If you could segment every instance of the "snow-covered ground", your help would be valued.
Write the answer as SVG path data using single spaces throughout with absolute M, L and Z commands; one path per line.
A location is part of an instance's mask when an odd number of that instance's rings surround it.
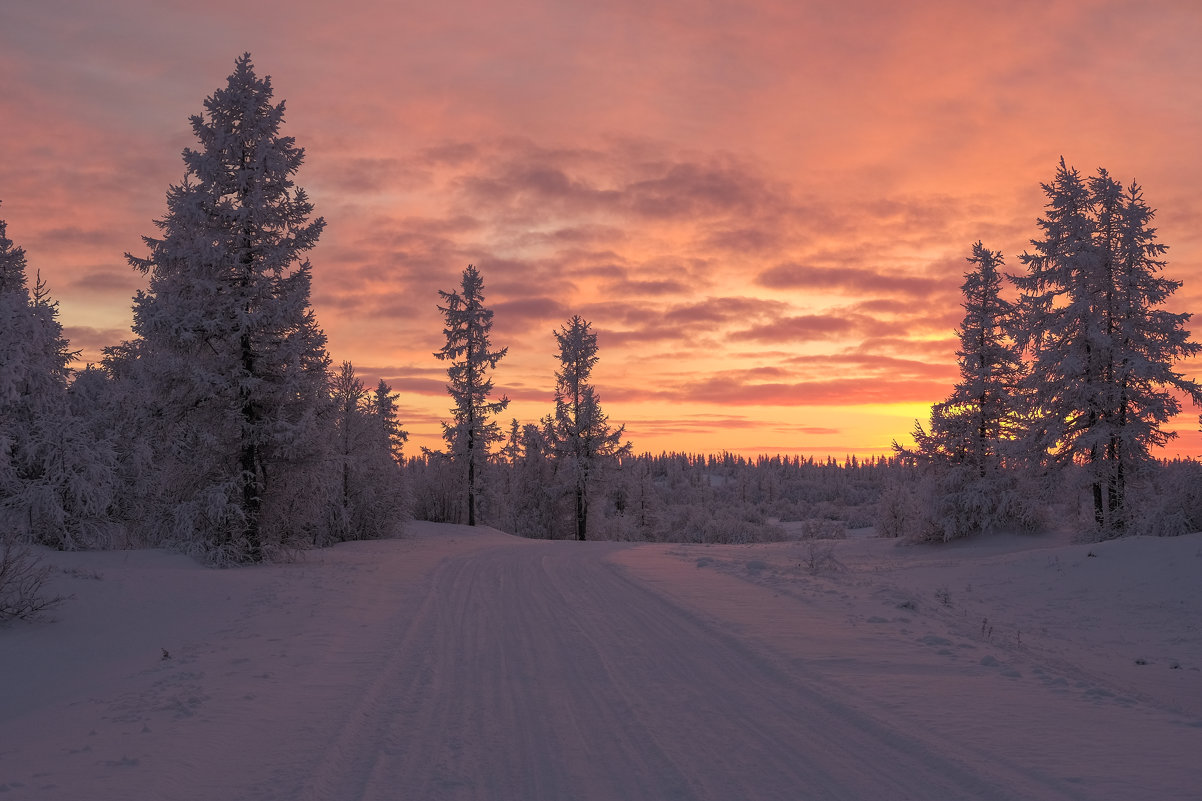
M 907 799 L 1199 799 L 1202 788 L 1202 535 L 1081 545 L 1057 537 L 984 539 L 941 547 L 909 546 L 872 538 L 746 546 L 533 542 L 482 529 L 414 523 L 405 539 L 347 544 L 305 554 L 296 563 L 218 572 L 164 552 L 44 553 L 56 568 L 55 589 L 75 596 L 52 613 L 57 620 L 0 628 L 0 799 Z

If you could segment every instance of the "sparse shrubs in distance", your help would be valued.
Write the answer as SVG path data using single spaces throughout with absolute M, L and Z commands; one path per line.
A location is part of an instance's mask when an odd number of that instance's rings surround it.
M 846 524 L 838 520 L 810 518 L 800 522 L 799 529 L 800 538 L 804 540 L 827 540 L 844 539 L 848 536 Z

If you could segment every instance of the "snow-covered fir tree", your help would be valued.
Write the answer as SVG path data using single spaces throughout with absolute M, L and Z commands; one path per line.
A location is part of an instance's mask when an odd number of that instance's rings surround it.
M 393 528 L 412 517 L 412 491 L 404 477 L 404 445 L 408 439 L 408 433 L 401 425 L 397 403 L 399 395 L 381 378 L 371 397 L 373 420 L 376 430 L 376 447 L 372 449 L 374 463 L 378 464 L 376 471 L 376 483 L 380 496 L 377 502 L 377 514 L 386 516 Z
M 563 327 L 554 332 L 559 351 L 557 355 L 561 365 L 556 374 L 555 407 L 553 433 L 553 453 L 561 466 L 560 475 L 567 484 L 574 501 L 574 530 L 576 539 L 585 540 L 587 535 L 590 496 L 596 476 L 617 457 L 630 452 L 631 444 L 621 444 L 624 427 L 612 428 L 602 410 L 597 392 L 590 380 L 592 371 L 599 359 L 596 335 L 590 323 L 575 314 Z
M 134 332 L 139 338 L 124 351 L 134 359 L 135 381 L 147 383 L 159 486 L 154 491 L 160 525 L 170 528 L 171 538 L 201 550 L 218 563 L 258 560 L 293 537 L 312 542 L 325 522 L 328 491 L 320 472 L 327 435 L 329 398 L 325 338 L 310 306 L 311 267 L 304 254 L 316 245 L 324 223 L 293 179 L 305 156 L 292 137 L 281 135 L 285 104 L 273 102 L 271 79 L 257 77 L 249 54 L 242 55 L 225 85 L 204 101 L 205 112 L 190 119 L 199 147 L 184 150 L 185 178 L 167 190 L 167 214 L 155 223 L 161 235 L 143 238 L 150 252 L 145 259 L 127 255 L 132 265 L 149 276 L 149 287 L 134 300 Z
M 371 401 L 378 430 L 378 436 L 395 463 L 399 464 L 403 463 L 403 448 L 408 439 L 408 432 L 403 429 L 398 417 L 397 401 L 399 397 L 383 379 L 379 379 L 377 386 L 371 397 Z
M 977 242 L 967 260 L 975 267 L 966 273 L 962 288 L 965 314 L 958 332 L 960 378 L 948 398 L 932 407 L 929 432 L 916 422 L 913 436 L 917 446 L 913 451 L 893 443 L 899 455 L 919 461 L 926 475 L 924 489 L 931 495 L 922 506 L 930 512 L 919 525 L 918 537 L 944 541 L 989 529 L 1003 523 L 1025 522 L 1028 518 L 1015 485 L 1015 472 L 1005 470 L 1006 456 L 1016 434 L 1022 411 L 1019 392 L 1024 370 L 1021 350 L 1010 335 L 1015 323 L 1015 306 L 1001 295 L 1003 256 Z
M 466 522 L 476 526 L 481 484 L 492 444 L 503 440 L 499 425 L 492 418 L 507 407 L 509 399 L 490 400 L 494 384 L 489 373 L 507 353 L 507 348 L 492 350 L 490 335 L 494 313 L 484 305 L 483 279 L 478 269 L 471 264 L 463 271 L 460 290 L 438 292 L 445 304 L 437 307 L 444 316 L 446 345 L 433 355 L 449 363 L 447 389 L 453 402 L 452 421 L 443 423 L 447 451 L 443 455 L 449 457 L 455 469 L 456 481 L 466 506 Z
M 369 393 L 349 362 L 343 362 L 331 381 L 335 411 L 333 456 L 338 482 L 337 501 L 333 506 L 333 519 L 329 534 L 339 540 L 385 537 L 406 519 L 408 503 L 401 476 L 400 447 L 406 435 L 396 420 L 395 396 L 382 379 L 374 392 Z
M 1166 246 L 1157 241 L 1152 212 L 1135 183 L 1126 190 L 1103 169 L 1087 181 L 1061 161 L 1053 181 L 1042 186 L 1047 197 L 1045 216 L 1037 221 L 1043 236 L 1032 242 L 1034 251 L 1021 257 L 1029 272 L 1012 278 L 1023 293 L 1020 303 L 1023 337 L 1032 357 L 1027 389 L 1031 410 L 1026 439 L 1032 454 L 1056 464 L 1084 464 L 1091 490 L 1095 522 L 1103 530 L 1119 533 L 1127 526 L 1126 484 L 1150 461 L 1149 449 L 1175 435 L 1161 426 L 1181 409 L 1173 389 L 1202 403 L 1202 388 L 1174 369 L 1175 361 L 1199 353 L 1199 344 L 1190 341 L 1184 325 L 1191 315 L 1171 313 L 1160 307 L 1181 284 L 1161 276 Z
M 8 238 L 6 221 L 0 220 L 0 453 L 0 536 L 35 540 L 60 549 L 105 546 L 112 531 L 109 515 L 115 489 L 115 466 L 111 453 L 89 438 L 85 418 L 74 413 L 67 399 L 73 356 L 58 319 L 58 310 L 39 274 L 29 287 L 25 251 Z
M 0 443 L 4 457 L 0 467 L 0 512 L 5 536 L 10 533 L 45 541 L 53 538 L 59 503 L 55 497 L 56 433 L 64 415 L 71 354 L 59 323 L 55 306 L 47 297 L 39 278 L 34 297 L 27 284 L 25 251 L 7 237 L 7 222 L 0 221 L 0 409 Z
M 929 434 L 918 427 L 916 431 L 917 454 L 925 458 L 963 464 L 982 477 L 1001 466 L 1003 446 L 1014 436 L 1019 412 L 1016 395 L 1023 373 L 1021 352 L 1009 335 L 1014 322 L 1014 306 L 1001 295 L 1003 257 L 977 242 L 968 261 L 975 268 L 966 273 L 962 287 L 965 316 L 957 333 L 960 346 L 957 352 L 960 378 L 949 397 L 933 407 Z
M 1202 387 L 1175 369 L 1177 361 L 1202 353 L 1202 345 L 1190 340 L 1185 324 L 1192 315 L 1171 313 L 1161 307 L 1182 284 L 1163 276 L 1167 246 L 1158 242 L 1152 222 L 1155 212 L 1145 204 L 1141 188 L 1133 182 L 1125 189 L 1102 171 L 1093 181 L 1095 196 L 1118 194 L 1116 236 L 1108 248 L 1113 262 L 1114 289 L 1111 293 L 1108 332 L 1113 349 L 1104 374 L 1109 392 L 1108 413 L 1097 435 L 1103 438 L 1107 515 L 1120 528 L 1129 521 L 1119 517 L 1127 507 L 1126 482 L 1151 461 L 1150 449 L 1163 445 L 1177 434 L 1161 427 L 1181 410 L 1177 392 L 1190 397 L 1196 405 L 1202 405 Z
M 557 491 L 557 465 L 553 458 L 553 420 L 547 415 L 537 424 L 527 423 L 518 431 L 512 426 L 510 434 L 516 434 L 517 439 L 512 461 L 508 463 L 506 472 L 510 487 L 506 506 L 513 532 L 522 536 L 546 539 L 552 539 L 563 536 L 559 518 L 560 497 Z

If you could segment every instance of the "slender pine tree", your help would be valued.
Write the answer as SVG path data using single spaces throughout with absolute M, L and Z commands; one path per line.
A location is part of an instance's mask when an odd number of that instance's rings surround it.
M 460 289 L 452 292 L 438 291 L 445 304 L 437 307 L 444 316 L 446 345 L 434 354 L 439 360 L 449 361 L 447 390 L 453 400 L 452 421 L 443 425 L 447 449 L 445 453 L 458 468 L 459 483 L 465 495 L 466 518 L 469 525 L 476 525 L 481 481 L 491 445 L 503 439 L 499 426 L 492 417 L 508 407 L 509 398 L 489 401 L 494 385 L 489 373 L 507 353 L 507 348 L 492 351 L 490 337 L 494 313 L 484 305 L 483 280 L 477 268 L 470 264 L 463 272 Z
M 965 465 L 982 478 L 1001 468 L 1006 443 L 1015 436 L 1018 421 L 1017 392 L 1023 373 L 1021 351 L 1011 338 L 1015 317 L 1014 305 L 1001 295 L 1003 258 L 977 241 L 967 262 L 976 266 L 966 274 L 962 287 L 965 315 L 958 332 L 960 346 L 957 352 L 960 378 L 949 397 L 933 407 L 929 433 L 917 426 L 918 455 L 928 459 L 936 459 Z
M 973 265 L 962 286 L 965 314 L 958 332 L 960 378 L 949 397 L 932 407 L 929 433 L 917 422 L 913 435 L 918 448 L 910 450 L 893 443 L 898 454 L 922 463 L 932 497 L 923 506 L 930 512 L 917 535 L 925 539 L 948 540 L 1007 524 L 1020 523 L 1023 516 L 1015 495 L 1013 476 L 1005 467 L 1020 420 L 1019 388 L 1023 375 L 1021 351 L 1010 335 L 1015 322 L 1015 307 L 1001 295 L 1003 256 L 976 242 L 968 262 Z
M 557 460 L 563 465 L 562 474 L 569 484 L 574 500 L 574 526 L 576 540 L 586 540 L 590 497 L 593 482 L 598 472 L 617 457 L 630 453 L 631 445 L 621 443 L 624 427 L 612 428 L 602 410 L 596 390 L 590 381 L 592 371 L 598 361 L 596 335 L 589 323 L 576 314 L 560 329 L 554 332 L 559 349 L 558 357 L 561 365 L 556 377 L 553 451 Z

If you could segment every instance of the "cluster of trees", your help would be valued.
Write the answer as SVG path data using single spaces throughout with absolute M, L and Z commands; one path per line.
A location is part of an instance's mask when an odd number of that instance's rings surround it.
M 395 395 L 382 383 L 369 395 L 347 362 L 335 373 L 310 302 L 311 266 L 303 255 L 314 247 L 325 224 L 293 180 L 305 153 L 281 133 L 284 103 L 273 103 L 270 79 L 256 76 L 249 55 L 239 58 L 227 84 L 205 100 L 205 113 L 190 118 L 199 146 L 184 150 L 185 179 L 167 191 L 167 214 L 156 222 L 160 236 L 144 238 L 149 255 L 126 257 L 149 281 L 133 300 L 133 338 L 106 349 L 103 363 L 71 377 L 71 353 L 41 280 L 28 288 L 24 252 L 11 243 L 0 221 L 0 297 L 4 355 L 0 377 L 0 472 L 0 522 L 7 536 L 63 548 L 172 544 L 219 564 L 260 561 L 285 548 L 388 534 L 406 511 Z
M 522 425 L 514 418 L 506 435 L 495 417 L 508 406 L 508 398 L 490 400 L 494 386 L 490 374 L 508 349 L 492 350 L 491 335 L 493 312 L 485 306 L 483 277 L 473 264 L 463 271 L 460 289 L 438 292 L 445 304 L 437 307 L 444 314 L 446 345 L 433 355 L 449 362 L 447 390 L 453 402 L 451 422 L 444 422 L 445 451 L 424 450 L 424 456 L 409 463 L 414 485 L 420 488 L 417 515 L 431 520 L 475 523 L 482 518 L 524 535 L 556 538 L 569 529 L 576 540 L 588 539 L 590 506 L 621 457 L 630 454 L 631 444 L 621 442 L 624 426 L 611 427 L 590 378 L 598 359 L 597 339 L 590 323 L 576 314 L 555 333 L 561 370 L 557 370 L 553 411 L 539 422 Z M 503 471 L 504 496 L 512 500 L 499 504 L 497 494 L 482 491 L 487 475 L 496 473 L 497 459 L 512 470 Z M 571 501 L 571 526 L 565 529 L 559 509 L 565 497 Z M 490 446 L 504 443 L 495 455 Z M 505 516 L 498 516 L 497 509 L 506 509 Z
M 733 543 L 777 541 L 820 529 L 829 537 L 875 525 L 879 500 L 895 485 L 904 485 L 916 472 L 899 457 L 816 461 L 812 458 L 774 456 L 751 459 L 736 454 L 706 455 L 678 453 L 636 454 L 625 452 L 595 465 L 589 489 L 588 538 L 632 541 Z M 480 521 L 519 536 L 547 539 L 578 538 L 572 466 L 556 454 L 547 417 L 538 424 L 510 423 L 510 434 L 484 467 L 478 496 Z M 459 520 L 445 515 L 455 511 L 456 485 L 445 460 L 428 454 L 408 460 L 407 471 L 416 496 L 415 517 L 434 520 Z
M 913 450 L 894 445 L 899 454 L 924 467 L 927 512 L 914 522 L 919 537 L 945 540 L 1004 525 L 1037 523 L 1037 497 L 1026 477 L 1039 476 L 1044 487 L 1050 475 L 1069 469 L 1088 486 L 1094 524 L 1105 537 L 1129 531 L 1138 508 L 1129 489 L 1132 481 L 1151 482 L 1157 465 L 1150 452 L 1176 434 L 1162 426 L 1180 411 L 1181 395 L 1202 405 L 1202 387 L 1174 369 L 1177 362 L 1202 350 L 1184 327 L 1190 315 L 1172 313 L 1160 307 L 1182 285 L 1163 276 L 1165 245 L 1157 241 L 1153 215 L 1136 183 L 1125 187 L 1103 169 L 1086 179 L 1062 160 L 1052 181 L 1042 186 L 1048 200 L 1032 250 L 1020 256 L 1028 272 L 1007 277 L 1019 294 L 1013 301 L 1003 296 L 1003 256 L 976 243 L 963 287 L 965 315 L 959 331 L 960 379 L 949 397 L 932 408 L 929 431 L 916 423 Z

